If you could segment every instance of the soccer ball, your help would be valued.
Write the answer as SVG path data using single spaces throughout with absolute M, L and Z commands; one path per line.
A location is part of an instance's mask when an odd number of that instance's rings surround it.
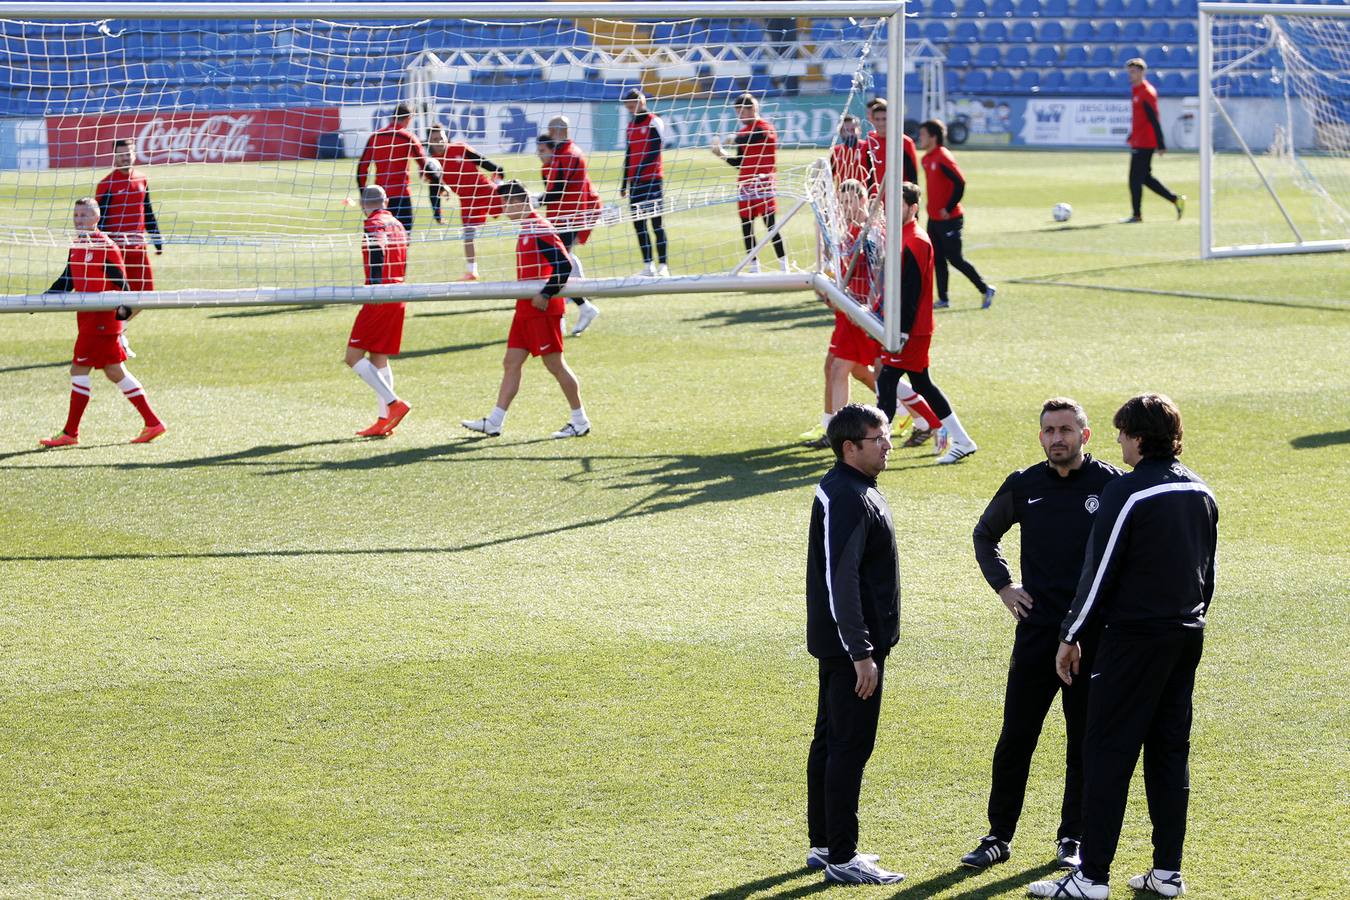
M 1066 203 L 1057 203 L 1052 210 L 1053 219 L 1057 222 L 1066 222 L 1071 218 L 1073 210 L 1070 204 Z

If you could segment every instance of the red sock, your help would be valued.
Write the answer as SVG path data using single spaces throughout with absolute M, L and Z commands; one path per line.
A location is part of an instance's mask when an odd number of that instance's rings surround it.
M 160 425 L 160 421 L 151 408 L 140 384 L 134 377 L 128 374 L 117 386 L 123 391 L 124 395 L 142 416 L 146 426 Z
M 86 376 L 73 376 L 72 381 L 72 386 L 69 404 L 68 419 L 63 429 L 64 433 L 72 437 L 78 437 L 79 425 L 85 410 L 90 400 L 90 378 Z
M 936 429 L 942 424 L 940 420 L 927 402 L 916 391 L 911 398 L 901 399 L 902 403 L 911 414 L 916 414 L 926 422 L 929 429 Z

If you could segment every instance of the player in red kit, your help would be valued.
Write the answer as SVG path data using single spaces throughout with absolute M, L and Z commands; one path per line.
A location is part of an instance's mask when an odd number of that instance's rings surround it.
M 150 198 L 146 176 L 135 169 L 135 142 L 129 138 L 120 138 L 113 143 L 114 169 L 98 183 L 94 194 L 101 213 L 99 229 L 117 244 L 122 254 L 129 291 L 151 291 L 155 290 L 147 243 L 147 232 L 153 242 L 157 256 L 163 253 L 163 241 Z M 133 357 L 124 331 L 119 340 L 129 357 Z
M 149 443 L 167 430 L 150 406 L 141 385 L 122 365 L 128 355 L 119 341 L 125 323 L 134 313 L 123 305 L 114 310 L 80 312 L 76 314 L 78 332 L 71 368 L 71 392 L 67 422 L 61 432 L 52 438 L 39 441 L 43 447 L 76 446 L 80 421 L 91 396 L 91 371 L 98 367 L 118 387 L 142 416 L 145 427 L 130 443 Z M 77 236 L 69 251 L 67 267 L 49 289 L 48 293 L 121 291 L 128 289 L 122 254 L 113 240 L 98 230 L 100 209 L 95 199 L 87 197 L 76 201 L 73 218 Z
M 516 247 L 518 281 L 545 281 L 541 290 L 531 297 L 518 299 L 508 338 L 503 364 L 504 372 L 495 407 L 487 417 L 461 421 L 464 428 L 489 436 L 500 436 L 509 405 L 519 390 L 524 362 L 531 356 L 537 356 L 559 384 L 571 409 L 569 422 L 551 436 L 558 439 L 584 436 L 590 432 L 590 424 L 581 401 L 577 378 L 564 360 L 562 326 L 566 303 L 559 294 L 573 271 L 570 257 L 557 231 L 533 209 L 526 188 L 517 181 L 508 181 L 497 188 L 503 199 L 503 214 L 521 225 Z
M 500 214 L 501 206 L 495 188 L 504 173 L 501 166 L 482 156 L 463 142 L 449 140 L 443 126 L 437 124 L 428 129 L 428 154 L 439 163 L 441 172 L 439 177 L 433 175 L 430 193 L 433 214 L 437 223 L 441 222 L 441 199 L 450 190 L 459 198 L 467 270 L 463 280 L 472 281 L 478 278 L 475 241 L 477 230 L 490 218 Z M 484 172 L 491 173 L 491 180 Z
M 902 187 L 901 327 L 903 343 L 898 353 L 883 352 L 880 358 L 881 366 L 877 374 L 878 406 L 893 419 L 897 398 L 912 391 L 902 386 L 901 377 L 908 376 L 910 388 L 924 399 L 950 439 L 946 452 L 937 459 L 938 464 L 951 464 L 973 454 L 978 448 L 964 429 L 946 397 L 929 376 L 929 352 L 934 329 L 933 298 L 935 251 L 933 244 L 917 223 L 920 189 L 915 183 L 905 183 Z M 905 446 L 917 446 L 926 440 L 932 429 L 920 429 L 921 424 L 933 424 L 919 409 L 915 417 L 915 433 Z
M 378 421 L 356 434 L 365 437 L 389 436 L 412 408 L 394 393 L 389 357 L 400 353 L 406 303 L 400 302 L 362 305 L 352 329 L 345 357 L 346 364 L 376 392 L 379 406 Z M 408 243 L 406 230 L 386 207 L 386 197 L 382 188 L 372 185 L 362 189 L 361 202 L 364 215 L 362 251 L 366 285 L 402 283 L 405 277 Z
M 429 158 L 422 144 L 408 127 L 412 110 L 405 102 L 396 106 L 392 122 L 370 134 L 357 166 L 356 179 L 358 189 L 363 189 L 371 176 L 368 170 L 373 166 L 373 183 L 384 189 L 388 200 L 388 208 L 410 234 L 414 222 L 408 167 L 409 161 L 415 161 L 424 176 L 433 179 L 440 177 L 439 164 Z
M 547 211 L 547 217 L 558 233 L 571 258 L 573 273 L 579 279 L 585 277 L 578 251 L 587 241 L 602 212 L 600 197 L 589 178 L 585 155 L 569 138 L 570 122 L 564 115 L 553 116 L 548 123 L 549 157 L 545 170 L 546 191 L 541 200 Z M 572 302 L 578 306 L 578 316 L 570 334 L 577 336 L 587 329 L 599 314 L 599 308 L 583 297 L 572 297 Z
M 664 200 L 663 148 L 669 139 L 668 130 L 663 120 L 648 110 L 646 97 L 640 89 L 632 88 L 624 96 L 623 103 L 630 117 L 626 130 L 624 170 L 619 195 L 627 198 L 634 217 L 634 226 L 644 264 L 642 275 L 665 277 L 670 274 L 667 263 L 667 238 L 661 213 Z
M 935 254 L 936 282 L 938 297 L 934 308 L 944 309 L 949 307 L 948 286 L 948 263 L 967 277 L 983 297 L 981 308 L 988 309 L 992 304 L 997 289 L 986 283 L 972 264 L 964 258 L 962 251 L 962 231 L 965 214 L 960 202 L 964 194 L 966 181 L 951 152 L 945 147 L 946 127 L 940 120 L 927 120 L 919 125 L 919 147 L 925 151 L 922 163 L 926 175 L 928 228 Z
M 862 140 L 859 134 L 859 123 L 857 117 L 851 114 L 845 114 L 841 119 L 838 131 L 838 140 L 831 149 L 830 160 L 831 172 L 837 186 L 853 179 L 868 187 L 871 183 L 873 177 L 871 163 L 866 142 Z
M 767 228 L 772 231 L 776 223 L 776 153 L 778 140 L 775 128 L 759 115 L 759 101 L 751 94 L 745 92 L 737 98 L 734 105 L 742 126 L 733 140 L 738 154 L 732 157 L 723 148 L 720 139 L 714 136 L 711 148 L 712 153 L 737 169 L 738 207 L 744 246 L 747 254 L 755 248 L 753 223 L 755 218 L 762 218 Z M 789 264 L 781 234 L 775 231 L 771 240 L 783 270 L 788 272 Z M 749 272 L 759 272 L 758 259 L 750 261 Z
M 1122 223 L 1142 223 L 1142 191 L 1145 186 L 1174 205 L 1178 220 L 1183 216 L 1186 197 L 1174 193 L 1151 174 L 1151 161 L 1155 151 L 1160 155 L 1166 152 L 1165 138 L 1159 117 L 1157 91 L 1146 79 L 1147 65 L 1143 59 L 1135 58 L 1126 62 L 1126 68 L 1132 87 L 1132 127 L 1127 139 L 1132 152 L 1128 179 L 1133 214 Z
M 868 136 L 867 143 L 872 171 L 872 185 L 879 191 L 884 182 L 886 167 L 886 154 L 888 111 L 887 101 L 882 98 L 875 98 L 867 104 L 868 119 L 874 129 Z M 918 160 L 914 140 L 902 132 L 903 181 L 914 183 L 918 182 Z

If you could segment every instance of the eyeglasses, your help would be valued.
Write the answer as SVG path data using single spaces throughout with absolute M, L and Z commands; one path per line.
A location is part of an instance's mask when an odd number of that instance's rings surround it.
M 872 442 L 879 448 L 883 442 L 889 441 L 890 435 L 884 432 L 874 436 L 865 437 L 855 442 L 860 445 L 867 442 Z

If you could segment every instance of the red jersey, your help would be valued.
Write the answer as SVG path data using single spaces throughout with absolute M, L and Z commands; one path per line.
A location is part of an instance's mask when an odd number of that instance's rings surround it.
M 566 260 L 567 251 L 555 228 L 535 211 L 522 221 L 516 248 L 517 268 L 517 281 L 533 281 L 553 278 L 555 271 L 554 265 L 548 258 L 550 248 Z M 555 294 L 549 298 L 548 308 L 542 311 L 537 309 L 528 297 L 517 300 L 516 315 L 523 318 L 562 317 L 565 313 L 565 300 L 561 295 Z
M 857 260 L 847 286 L 848 292 L 856 300 L 864 305 L 871 306 L 874 283 L 873 276 L 878 247 L 875 242 L 881 240 L 879 234 L 869 233 L 864 240 L 863 244 L 859 247 L 859 239 L 863 226 L 857 222 L 848 226 L 842 263 L 846 267 L 849 263 L 852 254 L 857 253 Z
M 963 216 L 963 209 L 958 201 L 952 209 L 942 216 L 937 215 L 948 206 L 959 184 L 964 189 L 965 180 L 952 154 L 945 146 L 937 145 L 922 157 L 926 180 L 927 213 L 932 220 L 954 219 Z
M 867 143 L 871 165 L 877 186 L 882 185 L 886 169 L 886 138 L 874 131 L 868 135 Z M 918 161 L 915 143 L 908 135 L 902 135 L 903 180 L 918 184 Z
M 391 124 L 372 133 L 360 158 L 357 169 L 357 188 L 365 188 L 367 181 L 367 167 L 374 164 L 374 184 L 384 188 L 388 197 L 410 196 L 408 162 L 414 159 L 424 171 L 428 158 L 426 152 L 418 138 L 406 128 L 398 128 Z
M 763 119 L 757 119 L 742 127 L 736 136 L 736 144 L 741 150 L 738 167 L 738 183 L 761 181 L 773 182 L 776 176 L 776 152 L 778 140 L 776 131 L 772 125 Z
M 831 170 L 836 184 L 849 180 L 858 180 L 866 187 L 872 184 L 872 167 L 867 145 L 853 138 L 853 141 L 841 141 L 835 144 L 831 151 Z
M 911 336 L 931 335 L 934 329 L 933 293 L 934 279 L 934 251 L 928 234 L 914 220 L 903 226 L 902 237 L 902 264 L 901 319 L 902 329 Z
M 100 210 L 99 229 L 121 246 L 145 247 L 147 229 L 153 235 L 157 246 L 161 244 L 159 231 L 150 202 L 147 180 L 144 175 L 132 169 L 115 169 L 98 183 L 95 194 Z
M 472 203 L 487 197 L 496 192 L 492 182 L 475 161 L 466 156 L 466 151 L 472 152 L 472 148 L 460 141 L 451 141 L 437 158 L 442 167 L 442 184 L 462 199 Z
M 120 286 L 109 277 L 108 267 L 116 271 L 124 283 L 126 275 L 122 254 L 114 242 L 105 234 L 95 231 L 88 234 L 77 236 L 69 251 L 67 273 L 69 278 L 67 291 L 94 293 L 119 290 Z M 77 326 L 79 335 L 117 335 L 123 332 L 123 322 L 117 319 L 114 310 L 77 312 Z
M 662 152 L 669 138 L 668 129 L 661 118 L 647 111 L 632 117 L 627 125 L 624 179 L 626 184 L 641 181 L 663 178 L 663 167 Z
M 364 222 L 362 252 L 366 285 L 403 283 L 406 272 L 408 242 L 407 233 L 403 225 L 387 209 L 380 209 L 370 214 Z
M 1129 139 L 1129 146 L 1136 149 L 1166 149 L 1158 113 L 1157 90 L 1146 80 L 1132 88 L 1132 124 Z
M 589 227 L 582 222 L 589 218 L 578 214 L 598 211 L 602 206 L 599 195 L 589 178 L 584 154 L 568 139 L 555 146 L 551 161 L 547 168 L 545 180 L 547 187 L 547 205 L 549 218 L 559 222 L 560 226 L 569 231 Z

